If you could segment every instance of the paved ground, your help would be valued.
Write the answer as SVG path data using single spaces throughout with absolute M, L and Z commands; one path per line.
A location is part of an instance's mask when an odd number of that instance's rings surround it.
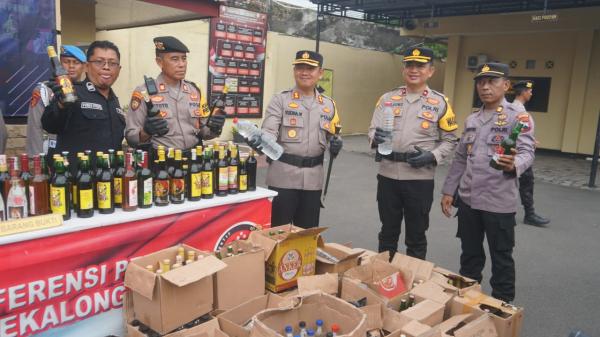
M 514 255 L 517 263 L 517 295 L 515 304 L 525 307 L 525 316 L 522 337 L 567 336 L 570 330 L 578 327 L 591 336 L 600 336 L 600 324 L 598 320 L 600 273 L 600 193 L 594 190 L 562 186 L 560 184 L 575 185 L 589 172 L 589 162 L 539 155 L 537 161 L 535 198 L 536 206 L 540 213 L 551 218 L 552 222 L 549 228 L 542 229 L 522 224 L 522 210 L 517 214 L 518 224 L 516 231 L 517 242 Z M 321 213 L 321 225 L 330 228 L 324 233 L 327 240 L 339 242 L 353 242 L 354 246 L 375 250 L 377 246 L 376 237 L 380 226 L 375 199 L 376 165 L 368 151 L 364 136 L 345 137 L 344 150 L 334 164 L 334 172 L 325 208 Z M 436 190 L 428 234 L 429 246 L 428 259 L 437 264 L 452 270 L 458 270 L 459 242 L 455 237 L 456 229 L 456 219 L 447 219 L 441 213 L 439 205 L 440 197 L 439 191 L 447 170 L 447 166 L 440 166 L 436 175 Z M 489 258 L 484 276 L 484 289 L 489 293 Z M 258 180 L 264 182 L 264 168 Z

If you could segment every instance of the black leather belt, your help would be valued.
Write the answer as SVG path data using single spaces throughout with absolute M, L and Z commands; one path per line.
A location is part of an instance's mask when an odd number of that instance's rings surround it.
M 322 164 L 324 160 L 324 154 L 314 157 L 304 157 L 291 154 L 283 153 L 278 160 L 287 164 L 295 166 L 301 168 L 311 168 Z M 269 158 L 268 160 L 270 163 L 271 161 Z
M 396 162 L 406 162 L 410 157 L 410 153 L 406 153 L 394 152 L 388 155 L 383 155 L 378 152 L 376 154 L 376 161 L 381 161 L 381 159 L 385 159 Z

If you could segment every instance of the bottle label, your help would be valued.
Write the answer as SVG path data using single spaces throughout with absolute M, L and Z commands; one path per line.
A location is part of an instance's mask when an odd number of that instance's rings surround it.
M 111 204 L 112 199 L 111 190 L 111 183 L 109 182 L 98 182 L 97 185 L 97 198 L 98 208 L 101 209 L 110 209 L 112 205 Z
M 73 203 L 75 206 L 78 202 L 78 199 L 77 186 L 78 185 L 74 184 L 72 186 L 72 195 Z
M 154 194 L 157 200 L 166 202 L 168 201 L 169 193 L 169 181 L 167 180 L 155 180 L 154 183 Z
M 138 205 L 137 180 L 130 180 L 128 183 L 129 187 L 128 185 L 127 191 L 129 198 L 129 206 L 136 206 Z
M 198 172 L 199 173 L 194 173 L 190 175 L 191 180 L 190 178 L 191 185 L 190 187 L 191 197 L 200 197 L 202 194 L 202 173 Z
M 93 208 L 93 190 L 91 189 L 87 189 L 85 190 L 79 190 L 79 204 L 78 206 L 80 210 L 89 210 Z
M 36 207 L 35 200 L 35 190 L 33 186 L 29 186 L 29 200 L 30 214 L 32 215 L 36 215 L 35 210 L 35 205 Z
M 142 204 L 145 205 L 149 205 L 152 203 L 153 199 L 153 180 L 151 177 L 146 179 L 143 182 L 143 197 Z
M 238 187 L 238 167 L 236 166 L 229 166 L 228 171 L 229 176 L 228 177 L 228 181 L 229 189 L 237 189 Z
M 229 178 L 229 171 L 227 167 L 220 167 L 218 173 L 219 171 L 218 180 L 218 190 L 220 191 L 224 191 L 228 190 Z
M 201 173 L 201 193 L 204 195 L 211 195 L 214 193 L 213 190 L 213 173 L 210 171 L 205 171 Z
M 26 216 L 25 208 L 22 206 L 8 206 L 7 210 L 8 212 L 8 216 L 7 220 L 12 220 L 19 219 L 27 217 Z
M 114 201 L 117 205 L 118 204 L 122 203 L 122 190 L 123 192 L 122 185 L 122 178 L 114 178 Z
M 51 198 L 50 202 L 51 208 L 52 213 L 54 213 L 62 215 L 66 215 L 66 187 L 59 187 L 51 186 L 50 191 L 50 198 Z
M 242 191 L 246 191 L 247 189 L 247 176 L 246 174 L 242 174 L 241 176 L 240 174 L 240 179 L 239 190 Z
M 178 178 L 180 179 L 171 179 L 170 190 L 170 194 L 172 199 L 178 201 L 184 201 L 185 183 L 184 179 Z

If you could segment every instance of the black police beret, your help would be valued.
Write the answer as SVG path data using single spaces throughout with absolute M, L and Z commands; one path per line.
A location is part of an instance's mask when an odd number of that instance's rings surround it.
M 499 63 L 486 63 L 478 66 L 476 76 L 473 78 L 476 79 L 483 77 L 508 77 L 509 73 L 509 67 L 507 64 Z
M 301 50 L 296 53 L 296 57 L 293 63 L 292 62 L 293 65 L 300 64 L 306 64 L 317 67 L 322 67 L 323 63 L 323 56 L 320 54 L 316 52 L 307 50 Z
M 520 81 L 512 85 L 514 86 L 511 86 L 515 89 L 525 88 L 529 89 L 533 88 L 533 82 L 528 80 L 523 80 L 525 81 Z
M 404 57 L 403 62 L 411 62 L 428 63 L 433 62 L 434 53 L 431 49 L 423 47 L 418 47 L 416 48 L 410 48 L 404 53 Z
M 171 36 L 164 36 L 162 37 L 157 37 L 153 39 L 155 46 L 156 52 L 177 52 L 188 53 L 189 51 L 186 45 L 176 38 Z

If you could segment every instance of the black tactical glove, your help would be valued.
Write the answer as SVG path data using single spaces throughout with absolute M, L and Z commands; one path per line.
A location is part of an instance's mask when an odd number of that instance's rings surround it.
M 144 132 L 149 135 L 154 136 L 162 136 L 166 135 L 169 131 L 168 124 L 166 120 L 159 116 L 154 116 L 150 117 L 146 117 L 143 128 Z
M 50 79 L 50 80 L 44 83 L 52 92 L 53 96 L 51 101 L 56 101 L 60 103 L 61 105 L 65 105 L 64 98 L 64 94 L 62 90 L 62 85 L 58 84 L 54 79 Z
M 378 145 L 385 142 L 387 140 L 388 140 L 391 135 L 391 132 L 387 131 L 385 131 L 382 129 L 378 127 L 377 126 L 373 139 L 373 144 Z
M 255 151 L 259 154 L 263 155 L 262 154 L 262 152 L 259 148 L 260 143 L 261 145 L 261 140 L 259 137 L 255 136 L 256 137 L 245 138 L 246 143 Z
M 220 134 L 222 130 L 223 126 L 225 122 L 225 115 L 212 115 L 209 120 L 207 124 L 207 127 L 214 133 Z
M 330 141 L 329 148 L 330 153 L 332 157 L 336 157 L 338 155 L 341 150 L 343 146 L 343 142 L 341 138 L 339 137 L 332 137 Z
M 424 150 L 418 146 L 415 146 L 416 152 L 413 152 L 408 155 L 407 163 L 411 165 L 414 168 L 420 168 L 432 164 L 436 164 L 436 159 L 432 152 Z

